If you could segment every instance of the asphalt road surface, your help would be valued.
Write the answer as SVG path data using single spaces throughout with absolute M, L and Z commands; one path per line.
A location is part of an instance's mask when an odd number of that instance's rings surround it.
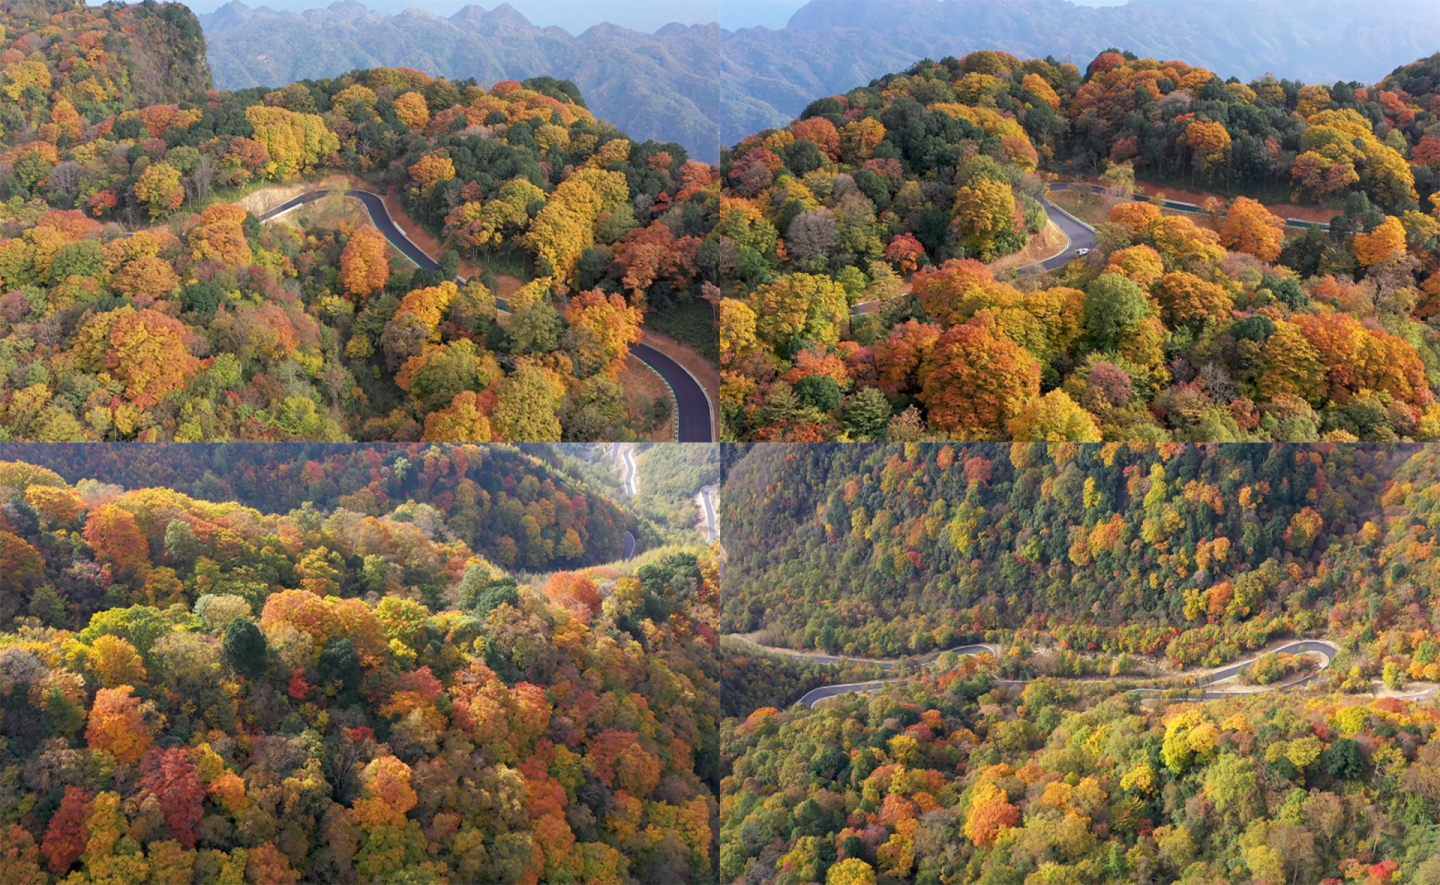
M 439 270 L 439 264 L 411 241 L 393 221 L 380 196 L 362 191 L 347 191 L 346 195 L 358 199 L 365 207 L 373 223 L 388 241 L 419 267 L 431 272 Z M 316 201 L 328 195 L 330 191 L 321 189 L 304 193 L 259 216 L 260 222 L 267 222 L 303 205 Z
M 1334 644 L 1323 640 L 1301 640 L 1269 650 L 1245 660 L 1216 669 L 1207 673 L 1203 685 L 1208 686 L 1235 678 L 1264 654 L 1320 654 L 1325 662 L 1314 673 L 1293 681 L 1265 687 L 1259 691 L 1282 691 L 1303 688 L 1317 679 L 1330 665 L 1339 650 Z M 799 702 L 811 707 L 821 700 L 851 693 L 866 693 L 879 690 L 900 680 L 895 679 L 826 686 L 814 689 L 800 698 Z M 818 655 L 800 655 L 795 655 L 819 663 L 839 664 L 843 662 L 870 663 L 892 671 L 897 662 Z M 996 649 L 987 645 L 971 645 L 948 650 L 958 655 L 996 654 Z M 1199 693 L 1205 701 L 1234 697 L 1238 693 L 1205 689 Z M 1184 689 L 1158 689 L 1140 688 L 1133 691 L 1140 694 L 1159 695 Z M 911 659 L 910 663 L 925 664 L 936 659 L 945 652 L 937 652 L 922 658 Z M 1437 693 L 1434 688 L 1403 697 L 1413 699 Z
M 1046 209 L 1048 217 L 1065 233 L 1069 240 L 1069 246 L 1058 254 L 1042 262 L 1034 263 L 1018 269 L 1020 275 L 1052 271 L 1062 268 L 1077 258 L 1075 251 L 1082 248 L 1093 250 L 1098 245 L 1094 229 L 1088 225 L 1067 215 L 1042 196 L 1040 200 Z M 852 307 L 852 315 L 858 317 L 876 312 L 883 307 L 883 303 L 876 301 L 858 303 Z
M 1338 653 L 1339 649 L 1329 642 L 1316 640 L 1304 640 L 1276 648 L 1266 653 L 1280 653 L 1294 655 L 1310 653 L 1318 653 L 1326 659 L 1324 670 Z M 1246 660 L 1212 671 L 1207 684 L 1212 684 L 1233 678 L 1241 674 L 1255 659 Z M 1315 676 L 1310 676 L 1306 681 L 1312 680 Z
M 637 344 L 632 347 L 632 353 L 656 371 L 674 391 L 678 410 L 678 442 L 714 442 L 710 404 L 702 386 L 685 368 L 659 351 L 646 345 Z M 358 199 L 366 208 L 371 220 L 388 241 L 421 268 L 433 272 L 439 269 L 439 264 L 411 241 L 391 218 L 381 196 L 361 191 L 348 191 L 347 195 Z M 328 190 L 320 189 L 305 193 L 261 215 L 259 220 L 263 222 L 276 218 L 304 204 L 321 199 L 328 194 Z M 508 312 L 509 305 L 502 299 L 497 298 L 497 307 Z
M 718 526 L 718 519 L 714 506 L 714 496 L 718 491 L 718 487 L 714 485 L 707 485 L 701 489 L 699 496 L 704 515 L 708 528 L 708 537 L 712 543 L 718 539 L 719 535 Z
M 1166 199 L 1163 204 L 1167 209 L 1195 214 L 1202 211 L 1202 207 L 1193 203 Z M 1051 186 L 1051 190 L 1063 190 L 1072 188 L 1086 190 L 1092 193 L 1103 194 L 1106 189 L 1099 185 L 1075 183 L 1058 183 Z M 1285 221 L 1287 227 L 1305 229 L 1317 223 L 1298 219 L 1287 219 Z M 1137 194 L 1132 197 L 1133 202 L 1148 202 L 1150 198 L 1142 194 Z M 1326 223 L 1318 223 L 1318 228 L 1323 232 L 1329 232 L 1330 226 Z
M 869 682 L 826 686 L 814 689 L 800 698 L 799 702 L 813 708 L 815 704 L 822 700 L 850 693 L 865 693 L 878 690 L 900 680 L 881 680 Z M 994 655 L 996 650 L 986 645 L 970 645 L 949 650 L 960 656 L 987 654 Z M 826 656 L 806 656 L 807 660 L 826 663 L 839 663 L 843 660 L 857 660 Z M 894 669 L 894 662 L 874 662 L 886 669 Z
M 709 401 L 700 383 L 681 365 L 658 350 L 643 344 L 635 344 L 630 351 L 657 372 L 671 388 L 675 395 L 678 409 L 678 442 L 713 442 L 714 438 Z
M 617 444 L 620 451 L 621 459 L 624 466 L 623 483 L 627 495 L 633 497 L 638 493 L 638 467 L 634 459 L 634 444 Z
M 625 550 L 623 559 L 628 560 L 634 557 L 636 545 L 636 540 L 633 534 L 627 531 L 625 535 Z
M 1076 258 L 1075 251 L 1079 249 L 1096 249 L 1097 241 L 1093 228 L 1071 217 L 1042 197 L 1041 201 L 1045 208 L 1050 219 L 1057 224 L 1070 240 L 1070 246 L 1066 251 L 1042 263 L 1044 271 L 1052 271 L 1063 267 Z

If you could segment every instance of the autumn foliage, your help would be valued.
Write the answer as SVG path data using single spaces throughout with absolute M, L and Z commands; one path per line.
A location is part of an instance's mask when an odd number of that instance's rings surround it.
M 713 626 L 718 570 L 694 552 L 663 545 L 636 568 L 618 558 L 640 523 L 571 475 L 513 447 L 316 448 L 240 447 L 230 465 L 208 463 L 208 476 L 262 495 L 304 494 L 278 512 L 158 485 L 128 488 L 98 480 L 121 453 L 90 452 L 77 485 L 30 463 L 0 462 L 0 520 L 40 544 L 40 566 L 0 589 L 7 609 L 34 619 L 0 634 L 0 699 L 6 712 L 0 768 L 24 763 L 64 775 L 56 784 L 20 786 L 4 804 L 16 820 L 0 829 L 0 873 L 7 884 L 42 885 L 68 878 L 118 882 L 256 882 L 445 880 L 679 882 L 711 880 L 717 793 L 709 776 L 720 718 Z M 86 531 L 15 510 L 44 489 L 75 494 Z M 198 450 L 134 461 L 137 470 L 169 470 L 168 482 L 203 461 Z M 516 579 L 515 566 L 549 577 Z M 24 555 L 6 548 L 6 565 Z

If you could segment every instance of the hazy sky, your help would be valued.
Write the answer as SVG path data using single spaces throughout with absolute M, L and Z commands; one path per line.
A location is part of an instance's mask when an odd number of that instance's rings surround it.
M 719 21 L 727 29 L 760 26 L 776 29 L 783 28 L 793 13 L 805 4 L 806 0 L 509 0 L 510 4 L 534 24 L 541 26 L 555 25 L 577 34 L 596 24 L 607 22 L 651 33 L 669 23 L 695 24 Z M 357 0 L 377 12 L 394 13 L 413 8 L 420 8 L 439 15 L 449 15 L 472 1 L 489 10 L 500 4 L 501 0 Z M 252 8 L 264 5 L 275 9 L 298 10 L 327 6 L 332 0 L 241 0 Z M 230 0 L 183 0 L 197 12 L 211 12 Z M 1080 5 L 1095 6 L 1120 5 L 1127 0 L 1072 0 Z

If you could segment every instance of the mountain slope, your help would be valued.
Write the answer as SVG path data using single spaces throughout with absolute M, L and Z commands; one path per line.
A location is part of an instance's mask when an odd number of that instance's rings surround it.
M 415 9 L 396 16 L 379 16 L 352 0 L 297 14 L 250 8 L 237 0 L 200 18 L 209 40 L 212 69 L 221 88 L 235 89 L 332 76 L 357 67 L 405 66 L 451 77 L 474 77 L 482 83 L 547 75 L 576 81 L 598 115 L 638 138 L 680 142 L 697 158 L 715 162 L 721 149 L 760 129 L 785 125 L 812 100 L 860 85 L 924 57 L 939 58 L 989 47 L 1024 57 L 1054 56 L 1082 64 L 1114 44 L 1148 57 L 1177 58 L 1248 81 L 1268 73 L 1309 82 L 1376 81 L 1396 66 L 1432 53 L 1440 44 L 1440 24 L 1418 0 L 1361 7 L 1332 0 L 1302 6 L 1279 2 L 1143 3 L 1092 9 L 1061 0 L 1014 3 L 997 0 L 812 0 L 782 30 L 671 25 L 649 34 L 605 24 L 573 36 L 561 28 L 537 28 L 507 4 L 488 11 L 472 5 L 445 19 Z

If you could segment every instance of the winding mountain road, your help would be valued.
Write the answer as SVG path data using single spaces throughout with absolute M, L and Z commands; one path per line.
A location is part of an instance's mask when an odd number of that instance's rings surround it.
M 622 483 L 627 495 L 633 497 L 637 492 L 637 481 L 638 469 L 633 455 L 634 443 L 612 443 L 612 466 L 617 457 L 624 468 Z M 628 530 L 625 534 L 625 547 L 623 559 L 628 560 L 634 557 L 636 546 L 636 537 Z
M 1102 194 L 1107 190 L 1102 186 L 1084 183 L 1062 183 L 1051 184 L 1051 190 L 1065 190 L 1070 189 L 1085 190 L 1091 193 Z M 1200 205 L 1190 202 L 1164 199 L 1164 207 L 1171 210 L 1194 214 L 1204 211 Z M 1330 228 L 1329 224 L 1293 218 L 1284 218 L 1286 227 L 1304 229 L 1317 225 L 1322 232 L 1329 232 Z M 1138 193 L 1131 198 L 1133 202 L 1147 202 L 1152 198 Z
M 799 702 L 812 708 L 821 700 L 850 693 L 867 693 L 879 690 L 890 684 L 899 683 L 899 679 L 866 682 L 826 686 L 813 689 L 800 698 Z M 977 644 L 950 649 L 958 656 L 975 656 L 983 654 L 997 656 L 998 651 L 995 647 L 984 644 Z M 841 659 L 827 656 L 806 656 L 809 660 L 826 663 L 839 663 Z M 894 661 L 869 661 L 885 669 L 894 669 L 898 662 Z M 944 653 L 936 653 L 935 658 Z
M 715 442 L 709 398 L 698 380 L 680 364 L 655 348 L 642 344 L 634 344 L 630 351 L 659 375 L 674 393 L 677 407 L 677 433 L 679 442 Z M 406 236 L 390 215 L 382 197 L 365 191 L 351 190 L 346 195 L 356 198 L 363 204 L 376 227 L 392 245 L 419 267 L 431 272 L 439 270 L 439 263 Z M 308 203 L 316 201 L 328 195 L 330 190 L 316 189 L 300 195 L 260 215 L 261 223 L 276 219 Z M 508 312 L 510 305 L 503 299 L 497 298 L 497 308 Z
M 1052 203 L 1044 196 L 1040 200 L 1050 219 L 1056 223 L 1069 239 L 1068 247 L 1049 259 L 1039 263 L 1039 267 L 1047 272 L 1059 269 L 1075 259 L 1075 252 L 1080 249 L 1094 250 L 1098 244 L 1094 228 Z
M 638 494 L 638 466 L 634 457 L 634 444 L 629 444 L 622 447 L 622 460 L 626 467 L 625 480 L 624 479 L 627 494 L 632 497 Z
M 1208 687 L 1199 693 L 1202 700 L 1215 700 L 1246 693 L 1293 690 L 1310 685 L 1328 668 L 1339 651 L 1338 647 L 1326 640 L 1299 640 L 1265 650 L 1247 659 L 1195 675 L 1200 687 Z M 1208 690 L 1209 686 L 1236 678 L 1265 654 L 1318 655 L 1324 661 L 1315 672 L 1290 682 L 1261 687 L 1252 692 Z M 986 644 L 972 644 L 909 659 L 868 659 L 814 654 L 768 646 L 759 646 L 766 651 L 804 659 L 811 662 L 831 664 L 850 663 L 869 664 L 892 671 L 902 663 L 922 665 L 933 662 L 948 651 L 960 656 L 988 655 L 999 657 L 999 648 Z M 797 701 L 813 708 L 819 701 L 851 693 L 870 693 L 904 680 L 898 678 L 832 685 L 814 688 Z M 1186 689 L 1137 688 L 1129 690 L 1139 694 L 1161 696 Z M 1437 693 L 1435 688 L 1410 695 L 1402 695 L 1402 699 L 1414 699 Z M 1023 685 L 1029 680 L 1003 682 L 1004 684 Z
M 718 519 L 715 509 L 715 501 L 714 497 L 718 492 L 718 485 L 711 484 L 703 487 L 697 495 L 698 502 L 702 510 L 707 526 L 707 540 L 712 543 L 719 540 L 719 530 Z

